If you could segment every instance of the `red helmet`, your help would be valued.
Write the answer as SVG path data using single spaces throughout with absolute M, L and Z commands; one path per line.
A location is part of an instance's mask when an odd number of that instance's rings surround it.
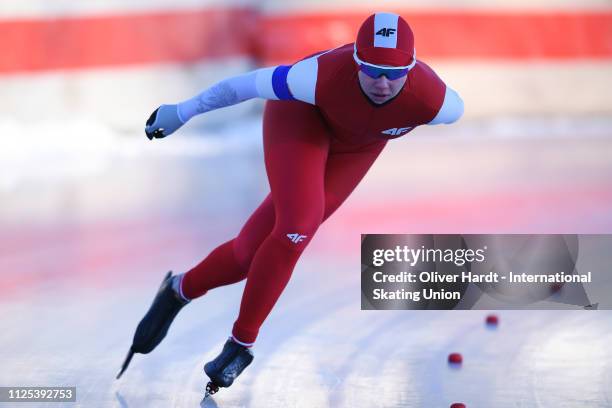
M 369 65 L 391 66 L 394 67 L 412 68 L 416 62 L 416 54 L 414 44 L 414 35 L 408 23 L 400 16 L 396 14 L 383 12 L 378 12 L 368 17 L 360 27 L 355 44 L 355 58 L 358 63 L 365 63 Z

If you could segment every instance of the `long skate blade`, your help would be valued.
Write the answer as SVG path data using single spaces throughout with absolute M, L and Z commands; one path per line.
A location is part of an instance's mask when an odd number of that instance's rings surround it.
M 133 350 L 130 348 L 126 357 L 124 361 L 120 371 L 116 377 L 116 379 L 119 379 L 125 371 L 130 363 L 132 358 L 134 354 Z
M 215 383 L 209 382 L 208 382 L 206 386 L 204 397 L 202 401 L 203 402 L 211 396 L 215 394 L 219 391 L 219 387 L 214 384 Z

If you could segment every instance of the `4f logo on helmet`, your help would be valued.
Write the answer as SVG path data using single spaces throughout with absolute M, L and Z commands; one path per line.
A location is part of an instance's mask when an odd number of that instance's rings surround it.
M 380 133 L 393 136 L 397 136 L 408 132 L 414 128 L 415 127 L 404 127 L 400 128 L 392 128 L 385 130 Z
M 376 32 L 376 35 L 380 35 L 386 37 L 388 37 L 395 34 L 396 30 L 395 28 L 383 28 Z

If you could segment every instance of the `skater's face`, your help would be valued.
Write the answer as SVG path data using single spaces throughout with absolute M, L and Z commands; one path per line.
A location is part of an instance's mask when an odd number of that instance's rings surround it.
M 363 91 L 368 97 L 372 101 L 377 104 L 383 104 L 397 95 L 405 84 L 407 78 L 407 74 L 395 80 L 390 80 L 385 76 L 383 75 L 377 78 L 372 78 L 360 70 L 358 74 L 360 85 Z

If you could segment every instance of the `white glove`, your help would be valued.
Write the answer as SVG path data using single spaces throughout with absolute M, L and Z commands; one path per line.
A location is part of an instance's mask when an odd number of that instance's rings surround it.
M 146 123 L 145 130 L 147 137 L 151 140 L 154 138 L 163 138 L 173 133 L 181 127 L 184 123 L 181 119 L 178 113 L 178 105 L 160 105 L 150 116 Z

